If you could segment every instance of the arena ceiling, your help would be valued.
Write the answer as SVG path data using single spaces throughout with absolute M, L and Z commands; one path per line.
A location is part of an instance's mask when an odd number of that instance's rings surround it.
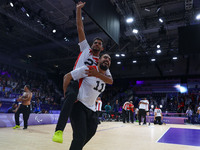
M 148 77 L 165 76 L 188 75 L 200 75 L 200 59 L 199 55 L 180 55 L 178 49 L 178 27 L 194 24 L 199 24 L 199 21 L 195 20 L 196 13 L 200 11 L 200 0 L 110 0 L 116 9 L 120 17 L 121 32 L 119 46 L 111 39 L 83 12 L 84 23 L 87 40 L 91 43 L 93 38 L 99 36 L 104 39 L 104 43 L 105 51 L 111 55 L 112 59 L 112 65 L 111 70 L 114 77 Z M 63 73 L 65 73 L 71 70 L 79 53 L 75 15 L 75 0 L 5 0 L 0 2 L 0 53 L 4 56 L 13 59 L 32 64 L 47 72 L 54 72 L 58 70 Z M 130 24 L 125 23 L 128 16 L 134 16 L 134 22 Z M 159 54 L 156 53 L 157 45 L 160 45 L 161 53 Z M 132 32 L 133 28 L 138 29 L 138 35 Z M 163 18 L 163 23 L 159 22 L 159 18 Z M 157 61 L 151 62 L 152 57 Z M 56 33 L 52 33 L 53 29 L 56 29 Z M 121 57 L 115 57 L 117 53 Z M 135 59 L 138 63 L 132 63 Z M 176 56 L 177 60 L 171 59 Z M 125 53 L 125 57 L 120 55 Z M 121 65 L 116 63 L 121 61 Z

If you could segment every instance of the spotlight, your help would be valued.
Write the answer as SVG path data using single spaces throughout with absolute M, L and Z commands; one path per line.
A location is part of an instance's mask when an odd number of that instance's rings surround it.
M 64 37 L 64 40 L 67 42 L 69 42 L 69 38 L 68 40 L 67 37 Z
M 53 29 L 52 32 L 55 33 L 56 33 L 56 29 Z
M 177 57 L 173 57 L 173 60 L 177 60 L 178 58 Z
M 117 57 L 120 57 L 120 55 L 118 54 L 114 55 Z
M 132 32 L 136 34 L 138 33 L 138 30 L 137 29 L 133 29 L 133 31 Z
M 55 68 L 58 68 L 58 65 L 54 65 Z
M 125 54 L 121 54 L 122 57 L 125 57 Z
M 127 18 L 126 21 L 128 23 L 132 23 L 133 22 L 133 18 L 131 17 L 129 18 Z
M 196 19 L 196 20 L 200 20 L 200 14 L 197 14 Z
M 84 20 L 84 17 L 82 15 L 82 20 Z
M 117 62 L 117 64 L 121 64 L 121 62 Z
M 156 61 L 156 59 L 151 59 L 152 62 Z
M 10 3 L 10 6 L 13 7 L 14 7 L 14 5 L 11 1 Z
M 137 63 L 137 61 L 135 60 L 133 60 L 133 63 Z
M 154 105 L 151 105 L 152 110 L 154 107 Z
M 163 19 L 161 18 L 159 18 L 159 20 L 162 24 L 163 23 Z
M 157 45 L 157 48 L 160 48 L 160 45 Z
M 27 55 L 28 59 L 29 58 L 33 57 L 31 55 Z
M 161 50 L 159 49 L 156 51 L 158 55 L 160 52 L 161 54 Z
M 160 105 L 160 109 L 161 108 L 164 106 Z
M 27 17 L 31 17 L 30 16 L 27 12 L 26 15 Z

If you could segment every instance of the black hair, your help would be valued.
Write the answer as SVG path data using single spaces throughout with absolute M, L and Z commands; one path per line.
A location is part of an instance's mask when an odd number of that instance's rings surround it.
M 0 101 L 0 104 L 2 104 L 2 101 Z
M 99 58 L 100 60 L 102 56 L 106 54 L 110 56 L 108 53 L 105 53 L 101 52 Z
M 27 86 L 28 90 L 30 90 L 30 86 L 29 85 L 25 85 L 26 88 Z
M 103 42 L 104 42 L 102 38 L 98 37 L 97 37 L 93 39 L 93 43 L 95 40 L 100 40 L 102 43 L 103 46 Z

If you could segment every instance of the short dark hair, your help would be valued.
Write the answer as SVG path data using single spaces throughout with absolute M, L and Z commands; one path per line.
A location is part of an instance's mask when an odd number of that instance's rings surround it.
M 100 57 L 100 60 L 102 56 L 106 54 L 110 56 L 108 53 L 102 53 L 104 52 L 100 53 L 99 59 Z
M 30 86 L 29 85 L 25 85 L 26 88 L 27 86 L 28 90 L 30 90 Z
M 2 101 L 0 101 L 0 104 L 2 104 Z
M 104 42 L 102 38 L 98 37 L 97 37 L 93 39 L 93 43 L 95 40 L 100 40 L 102 43 L 103 45 L 103 41 Z

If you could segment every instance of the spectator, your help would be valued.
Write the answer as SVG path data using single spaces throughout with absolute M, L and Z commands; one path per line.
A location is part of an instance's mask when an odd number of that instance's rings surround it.
M 191 118 L 193 113 L 190 107 L 189 106 L 186 112 L 187 117 L 188 115 L 188 123 L 191 123 Z
M 41 112 L 40 101 L 38 98 L 35 104 L 35 107 L 34 112 L 36 113 L 40 113 Z
M 8 108 L 7 113 L 15 113 L 17 111 L 18 107 L 19 106 L 15 103 L 13 103 L 11 107 Z
M 2 104 L 1 100 L 0 103 L 0 113 L 4 112 L 1 110 Z
M 117 122 L 119 118 L 119 104 L 117 99 L 113 107 L 113 110 L 115 114 L 115 118 Z
M 161 109 L 156 106 L 156 107 L 154 111 L 154 124 L 157 124 L 162 125 L 163 124 L 161 120 L 163 120 L 163 117 Z
M 200 123 L 200 104 L 197 108 L 198 120 L 199 125 Z
M 126 119 L 129 124 L 129 111 L 128 113 L 129 109 L 129 105 L 130 105 L 129 101 L 126 101 L 123 106 L 122 113 L 123 119 L 123 123 L 127 122 L 126 121 Z
M 110 112 L 111 108 L 110 103 L 109 101 L 105 107 L 106 112 L 107 116 L 110 116 Z

